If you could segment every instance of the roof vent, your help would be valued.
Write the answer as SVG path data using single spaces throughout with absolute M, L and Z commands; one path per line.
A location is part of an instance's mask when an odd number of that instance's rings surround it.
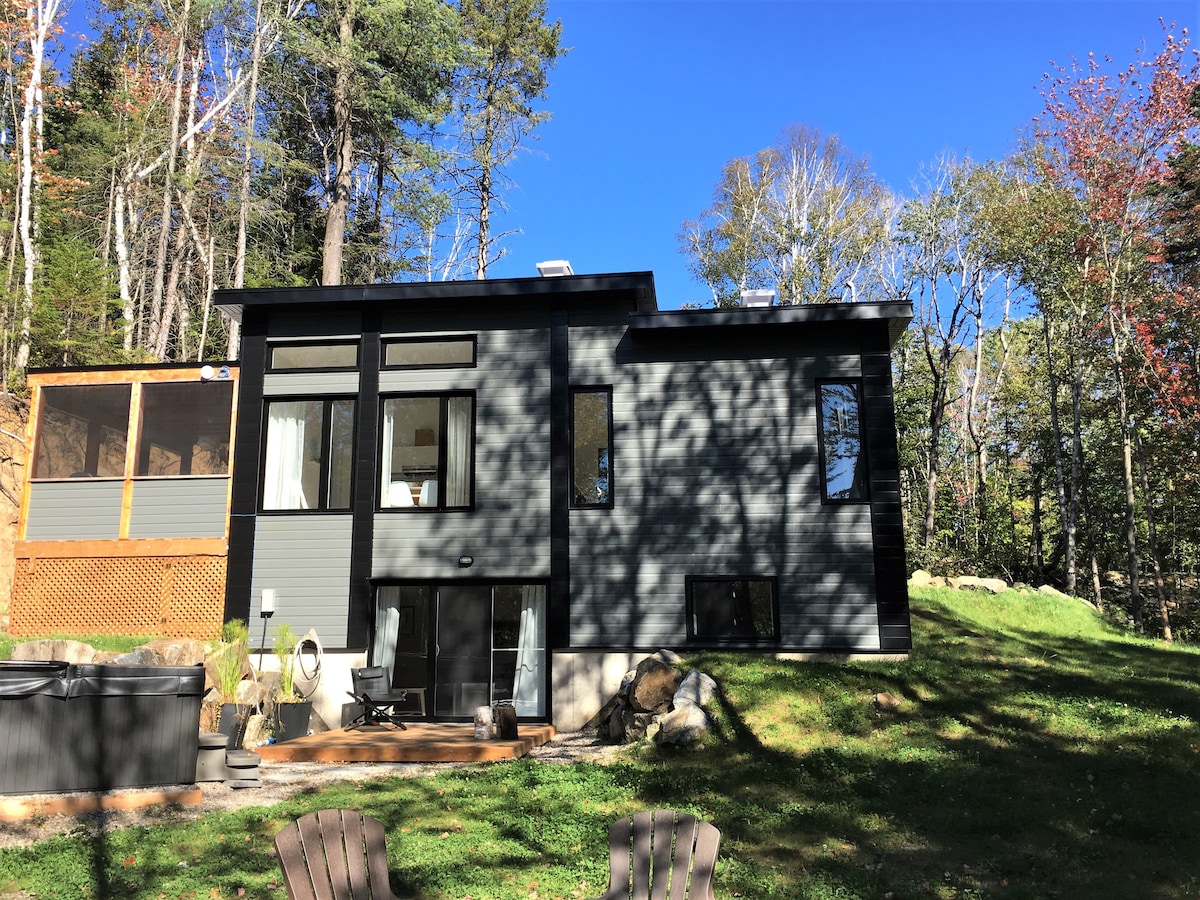
M 537 262 L 536 266 L 538 273 L 542 277 L 547 277 L 570 276 L 574 274 L 569 260 L 550 260 L 548 261 Z
M 748 289 L 741 292 L 740 306 L 744 308 L 755 308 L 768 307 L 773 305 L 775 294 L 774 290 L 768 289 Z

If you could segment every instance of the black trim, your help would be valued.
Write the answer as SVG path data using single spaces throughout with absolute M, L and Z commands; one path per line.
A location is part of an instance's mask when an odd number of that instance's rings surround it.
M 815 380 L 815 402 L 819 468 L 818 472 L 822 505 L 859 505 L 871 503 L 871 458 L 867 444 L 865 432 L 866 405 L 864 401 L 864 389 L 861 379 L 841 378 L 823 378 Z M 824 417 L 822 399 L 822 388 L 828 385 L 852 386 L 855 390 L 858 407 L 858 441 L 864 475 L 861 483 L 862 497 L 842 498 L 830 497 L 828 489 L 825 444 Z
M 381 369 L 387 371 L 424 370 L 467 368 L 476 368 L 478 361 L 478 336 L 473 335 L 423 335 L 419 337 L 391 337 L 383 339 L 382 344 Z M 394 345 L 420 343 L 469 343 L 471 348 L 471 358 L 469 362 L 456 362 L 417 364 L 386 364 L 387 349 Z
M 360 359 L 361 365 L 357 414 L 355 469 L 355 481 L 352 487 L 352 531 L 347 613 L 347 648 L 367 647 L 373 616 L 374 593 L 370 580 L 373 569 L 374 498 L 378 483 L 378 402 L 371 402 L 379 394 L 379 368 L 381 360 L 380 326 L 381 316 L 378 307 L 363 309 Z
M 266 356 L 266 370 L 269 374 L 316 372 L 341 372 L 358 371 L 361 363 L 362 353 L 359 338 L 341 339 L 310 341 L 297 340 L 269 341 Z M 274 365 L 274 351 L 281 348 L 289 349 L 321 347 L 352 347 L 355 351 L 355 361 L 352 365 L 338 366 L 316 366 L 278 367 Z
M 615 505 L 615 463 L 616 455 L 614 446 L 613 385 L 571 385 L 570 390 L 570 423 L 571 427 L 569 472 L 571 480 L 570 503 L 572 509 L 612 509 Z M 606 394 L 607 412 L 607 448 L 608 486 L 607 497 L 603 502 L 589 503 L 578 503 L 574 489 L 575 453 L 574 427 L 575 397 L 580 394 L 602 394 Z
M 772 646 L 780 644 L 780 606 L 778 578 L 773 576 L 741 575 L 685 575 L 686 640 L 689 644 L 713 646 Z M 760 582 L 770 584 L 771 590 L 772 634 L 768 636 L 738 635 L 725 636 L 701 634 L 696 633 L 694 627 L 694 587 L 697 582 L 712 583 Z
M 564 309 L 552 313 L 550 324 L 550 568 L 551 579 L 548 596 L 547 651 L 570 646 L 570 500 L 571 496 L 570 445 L 569 325 L 568 314 Z
M 861 419 L 864 430 L 863 439 L 868 452 L 868 470 L 877 612 L 881 652 L 907 652 L 913 648 L 899 479 L 899 463 L 890 354 L 884 342 L 888 338 L 879 326 L 864 329 L 862 337 L 863 411 Z
M 237 401 L 237 416 L 232 465 L 231 497 L 226 579 L 225 622 L 236 618 L 248 622 L 250 612 L 257 510 L 261 472 L 261 437 L 264 409 L 263 400 L 267 321 L 265 314 L 254 311 L 242 324 Z

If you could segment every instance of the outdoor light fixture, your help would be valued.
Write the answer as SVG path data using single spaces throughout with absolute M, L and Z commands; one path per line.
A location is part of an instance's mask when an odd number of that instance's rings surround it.
M 260 615 L 262 619 L 262 636 L 260 644 L 259 663 L 259 669 L 262 669 L 263 652 L 265 648 L 266 638 L 267 620 L 275 613 L 275 589 L 265 588 L 261 590 L 260 609 Z
M 570 276 L 574 274 L 570 262 L 566 260 L 548 260 L 550 261 L 537 262 L 536 267 L 538 272 L 541 277 L 549 277 Z
M 459 567 L 466 568 L 472 566 L 474 561 L 473 556 L 467 555 L 463 555 L 458 558 L 458 563 Z
M 216 373 L 214 369 L 211 365 L 203 365 L 199 371 L 199 376 L 202 381 L 210 381 L 215 377 Z

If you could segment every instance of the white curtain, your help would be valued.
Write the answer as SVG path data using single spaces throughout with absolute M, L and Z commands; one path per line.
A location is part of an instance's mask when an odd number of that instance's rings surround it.
M 472 461 L 472 397 L 452 397 L 448 400 L 447 423 L 447 445 L 446 506 L 451 507 L 464 507 L 470 505 L 470 488 Z
M 389 673 L 389 683 L 395 656 L 400 619 L 400 612 L 395 602 L 398 598 L 398 590 L 379 591 L 377 602 L 376 625 L 375 638 L 372 649 L 370 666 L 386 666 Z
M 545 713 L 542 697 L 544 682 L 543 674 L 545 651 L 546 587 L 542 585 L 524 585 L 521 590 L 521 608 L 513 695 L 514 705 L 519 716 L 539 716 Z
M 309 509 L 309 504 L 305 496 L 302 478 L 303 474 L 305 438 L 305 402 L 272 402 L 269 407 L 264 478 L 264 509 Z
M 383 415 L 381 440 L 382 444 L 380 503 L 382 507 L 388 507 L 392 505 L 391 501 L 392 463 L 394 427 L 394 401 L 386 401 L 383 405 Z

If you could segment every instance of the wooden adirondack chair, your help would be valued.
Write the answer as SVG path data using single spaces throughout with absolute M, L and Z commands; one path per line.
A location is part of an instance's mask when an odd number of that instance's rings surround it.
M 610 873 L 607 893 L 595 900 L 714 900 L 712 881 L 719 848 L 720 832 L 716 827 L 690 814 L 661 809 L 641 812 L 613 823 L 609 830 Z
M 390 889 L 383 827 L 378 820 L 351 810 L 325 809 L 301 817 L 276 835 L 275 844 L 289 900 L 399 900 Z

